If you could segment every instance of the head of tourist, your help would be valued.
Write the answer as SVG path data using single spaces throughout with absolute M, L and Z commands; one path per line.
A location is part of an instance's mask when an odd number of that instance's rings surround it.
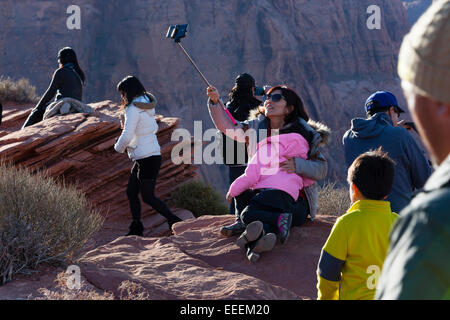
M 298 118 L 303 118 L 307 123 L 309 117 L 306 111 L 302 100 L 294 90 L 286 86 L 279 85 L 269 89 L 266 94 L 266 99 L 264 103 L 264 115 L 272 122 L 281 124 L 278 129 L 289 124 L 298 122 Z
M 376 200 L 383 200 L 390 194 L 392 187 L 394 178 L 395 162 L 384 152 L 380 149 L 367 152 L 360 155 L 356 158 L 348 170 L 347 180 L 350 186 L 349 192 L 352 202 L 365 199 Z
M 256 84 L 254 79 L 249 73 L 244 73 L 237 76 L 235 80 L 235 83 L 229 95 L 230 101 L 237 100 L 237 101 L 248 100 L 254 97 L 254 92 Z
M 377 91 L 370 96 L 366 101 L 365 105 L 365 109 L 367 117 L 369 118 L 373 116 L 378 113 L 383 112 L 388 114 L 392 121 L 394 126 L 398 124 L 401 113 L 405 113 L 403 109 L 399 107 L 396 97 L 392 93 L 385 91 Z
M 63 47 L 58 53 L 58 62 L 61 68 L 62 67 L 69 64 L 73 67 L 73 68 L 78 74 L 83 83 L 84 83 L 86 79 L 84 73 L 80 67 L 78 61 L 77 56 L 74 50 L 70 47 Z
M 146 93 L 146 91 L 139 79 L 134 76 L 130 75 L 121 80 L 117 86 L 117 91 L 121 94 L 122 100 L 122 106 L 127 106 L 136 98 Z

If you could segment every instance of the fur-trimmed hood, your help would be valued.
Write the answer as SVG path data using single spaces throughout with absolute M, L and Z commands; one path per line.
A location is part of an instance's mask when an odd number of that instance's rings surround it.
M 328 126 L 321 122 L 316 121 L 309 119 L 308 123 L 315 131 L 319 133 L 321 137 L 321 141 L 318 146 L 319 147 L 325 146 L 329 144 L 331 140 L 331 135 L 332 131 L 331 130 Z

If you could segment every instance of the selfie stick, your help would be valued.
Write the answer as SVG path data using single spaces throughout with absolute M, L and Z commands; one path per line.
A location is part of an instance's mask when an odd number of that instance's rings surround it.
M 181 29 L 179 25 L 174 26 L 170 26 L 167 35 L 168 38 L 170 38 L 174 39 L 177 44 L 194 67 L 208 87 L 212 87 L 206 78 L 199 69 L 193 60 L 189 55 L 181 44 L 180 42 L 182 37 L 184 37 L 187 30 L 187 25 L 181 25 Z M 225 107 L 220 99 L 218 101 L 220 105 L 224 110 L 234 125 L 237 125 L 237 121 L 235 120 L 231 114 Z

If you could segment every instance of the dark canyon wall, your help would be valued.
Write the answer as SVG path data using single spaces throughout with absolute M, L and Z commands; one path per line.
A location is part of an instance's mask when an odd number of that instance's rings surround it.
M 304 99 L 311 117 L 329 125 L 334 132 L 332 143 L 325 151 L 330 162 L 329 179 L 345 181 L 345 168 L 341 142 L 342 135 L 349 126 L 351 117 L 364 115 L 364 100 L 373 92 L 380 89 L 389 90 L 399 96 L 400 103 L 404 104 L 396 72 L 397 56 L 402 39 L 410 27 L 406 10 L 401 0 L 247 0 L 131 0 L 123 1 L 115 0 L 23 1 L 0 0 L 0 74 L 15 78 L 26 77 L 37 87 L 39 95 L 43 93 L 57 64 L 56 52 L 65 45 L 76 49 L 81 66 L 86 72 L 88 80 L 84 97 L 86 103 L 110 99 L 118 102 L 119 96 L 115 90 L 117 82 L 126 75 L 134 74 L 158 97 L 159 103 L 157 113 L 182 119 L 180 126 L 193 130 L 193 121 L 202 120 L 203 129 L 213 127 L 206 108 L 205 85 L 174 43 L 164 37 L 170 24 L 189 23 L 188 36 L 181 41 L 210 82 L 214 84 L 225 98 L 237 74 L 249 71 L 256 79 L 258 84 L 286 84 L 295 89 Z M 199 170 L 204 179 L 221 191 L 225 191 L 227 176 L 225 167 L 201 165 Z M 81 30 L 68 30 L 66 26 L 68 15 L 65 10 L 73 3 L 81 8 Z M 380 6 L 381 29 L 370 30 L 367 26 L 368 17 L 367 8 L 371 5 Z

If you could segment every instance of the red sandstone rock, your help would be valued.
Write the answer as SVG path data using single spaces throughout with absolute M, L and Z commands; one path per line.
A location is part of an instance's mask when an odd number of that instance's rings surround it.
M 132 162 L 126 155 L 115 152 L 113 146 L 121 131 L 118 116 L 119 106 L 109 100 L 90 104 L 94 109 L 94 114 L 83 114 L 79 113 L 53 117 L 21 130 L 20 129 L 32 106 L 13 106 L 9 103 L 5 105 L 3 122 L 0 128 L 0 157 L 19 166 L 37 170 L 47 170 L 51 177 L 62 177 L 67 183 L 77 185 L 86 195 L 88 199 L 99 212 L 107 218 L 103 228 L 110 229 L 113 235 L 124 234 L 130 222 L 128 201 L 125 191 Z M 161 147 L 162 163 L 155 191 L 156 196 L 165 200 L 178 185 L 197 176 L 196 167 L 188 164 L 174 165 L 170 159 L 171 151 L 175 143 L 171 141 L 171 133 L 178 127 L 179 119 L 156 115 L 159 128 L 157 135 Z M 156 232 L 163 234 L 169 230 L 164 218 L 143 203 L 142 212 L 147 234 L 156 235 Z M 193 216 L 184 214 L 185 218 Z
M 149 299 L 155 300 L 176 299 L 316 299 L 316 269 L 321 249 L 327 238 L 336 217 L 320 216 L 313 222 L 309 222 L 303 226 L 293 228 L 288 242 L 284 245 L 277 244 L 271 252 L 264 253 L 259 261 L 253 264 L 248 261 L 244 254 L 235 244 L 236 237 L 225 238 L 218 233 L 221 226 L 232 221 L 233 216 L 203 216 L 197 219 L 191 219 L 174 225 L 175 235 L 167 238 L 120 237 L 108 244 L 88 252 L 78 263 L 85 278 L 98 289 L 113 292 L 118 298 L 119 294 L 117 289 L 123 281 L 131 281 L 142 285 L 149 294 Z

